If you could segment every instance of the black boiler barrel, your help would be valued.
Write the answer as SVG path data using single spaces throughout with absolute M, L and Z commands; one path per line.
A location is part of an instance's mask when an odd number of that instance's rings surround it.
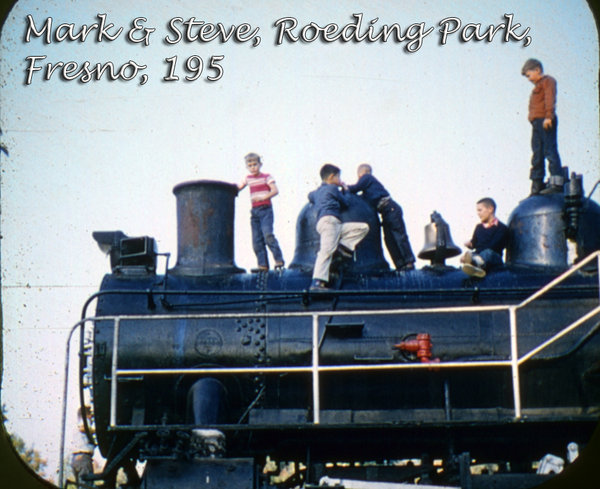
M 175 186 L 173 190 L 177 200 L 177 223 L 178 251 L 176 265 L 171 272 L 183 275 L 212 275 L 244 272 L 234 264 L 234 201 L 238 191 L 236 185 L 219 181 L 199 180 L 181 183 Z

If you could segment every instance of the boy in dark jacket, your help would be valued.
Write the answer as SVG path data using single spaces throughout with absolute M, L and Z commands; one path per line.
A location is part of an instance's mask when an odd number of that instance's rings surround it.
M 339 189 L 342 184 L 340 177 L 341 170 L 333 164 L 324 164 L 319 172 L 322 182 L 320 187 L 308 195 L 309 201 L 315 206 L 317 214 L 316 229 L 320 236 L 320 245 L 313 271 L 313 279 L 310 289 L 314 291 L 327 290 L 329 279 L 329 270 L 333 256 L 336 251 L 346 258 L 351 257 L 357 244 L 365 237 L 369 229 L 368 224 L 361 222 L 341 222 L 341 211 L 349 206 L 347 198 Z
M 357 172 L 358 180 L 356 184 L 347 187 L 351 193 L 362 192 L 362 196 L 373 209 L 381 214 L 382 225 L 386 247 L 398 271 L 408 271 L 414 269 L 415 258 L 407 234 L 401 206 L 394 201 L 379 180 L 372 175 L 372 169 L 369 164 L 363 163 L 358 166 Z
M 476 210 L 481 222 L 475 228 L 472 239 L 464 244 L 472 251 L 468 251 L 461 257 L 462 269 L 466 274 L 477 277 L 484 277 L 487 271 L 503 264 L 502 255 L 504 248 L 506 248 L 508 240 L 508 229 L 506 225 L 499 221 L 495 215 L 496 208 L 496 204 L 493 199 L 487 197 L 478 200 Z

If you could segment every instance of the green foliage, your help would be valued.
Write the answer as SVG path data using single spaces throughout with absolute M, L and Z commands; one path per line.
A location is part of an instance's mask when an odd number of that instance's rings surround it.
M 24 440 L 17 435 L 13 434 L 9 434 L 9 437 L 15 449 L 22 459 L 38 474 L 43 475 L 43 472 L 47 465 L 47 460 L 41 457 L 40 453 L 33 448 L 28 448 L 25 443 Z M 2 404 L 2 422 L 5 424 L 7 420 L 6 411 L 6 407 Z

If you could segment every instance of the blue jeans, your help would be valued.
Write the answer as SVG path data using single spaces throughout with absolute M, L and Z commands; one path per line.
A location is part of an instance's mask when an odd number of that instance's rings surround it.
M 544 179 L 545 171 L 545 160 L 548 159 L 548 168 L 551 175 L 562 175 L 562 170 L 560 157 L 558 153 L 557 142 L 557 134 L 558 118 L 553 119 L 552 126 L 548 129 L 543 129 L 543 123 L 544 119 L 539 118 L 532 120 L 532 137 L 531 144 L 533 153 L 531 163 L 530 179 L 540 181 Z
M 283 264 L 283 256 L 277 240 L 274 235 L 273 230 L 273 223 L 274 219 L 272 206 L 267 205 L 251 208 L 251 225 L 253 249 L 256 255 L 259 267 L 269 267 L 266 245 L 270 249 L 276 264 Z
M 402 208 L 393 199 L 389 199 L 378 205 L 378 210 L 381 214 L 384 239 L 387 248 L 394 263 L 396 269 L 400 269 L 404 266 L 415 262 L 415 260 L 405 227 Z
M 482 258 L 485 262 L 482 268 L 488 271 L 492 269 L 503 265 L 503 261 L 501 255 L 491 249 L 485 249 L 475 253 L 475 254 Z

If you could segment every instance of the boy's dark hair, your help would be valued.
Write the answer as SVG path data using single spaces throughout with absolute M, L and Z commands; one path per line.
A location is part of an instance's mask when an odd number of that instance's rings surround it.
M 332 164 L 326 163 L 328 164 L 324 164 L 321 168 L 320 173 L 321 180 L 326 180 L 329 176 L 333 175 L 340 174 L 341 170 L 336 166 Z
M 495 201 L 492 198 L 486 197 L 477 201 L 477 204 L 482 204 L 488 207 L 494 208 L 493 209 L 494 213 L 496 210 L 496 205 Z
M 244 158 L 246 162 L 251 159 L 256 159 L 261 166 L 262 164 L 262 162 L 260 157 L 258 154 L 251 152 L 252 153 L 248 153 Z
M 525 75 L 527 71 L 536 69 L 537 67 L 543 74 L 543 68 L 542 64 L 539 60 L 531 58 L 527 60 L 523 66 L 521 71 L 522 75 Z

